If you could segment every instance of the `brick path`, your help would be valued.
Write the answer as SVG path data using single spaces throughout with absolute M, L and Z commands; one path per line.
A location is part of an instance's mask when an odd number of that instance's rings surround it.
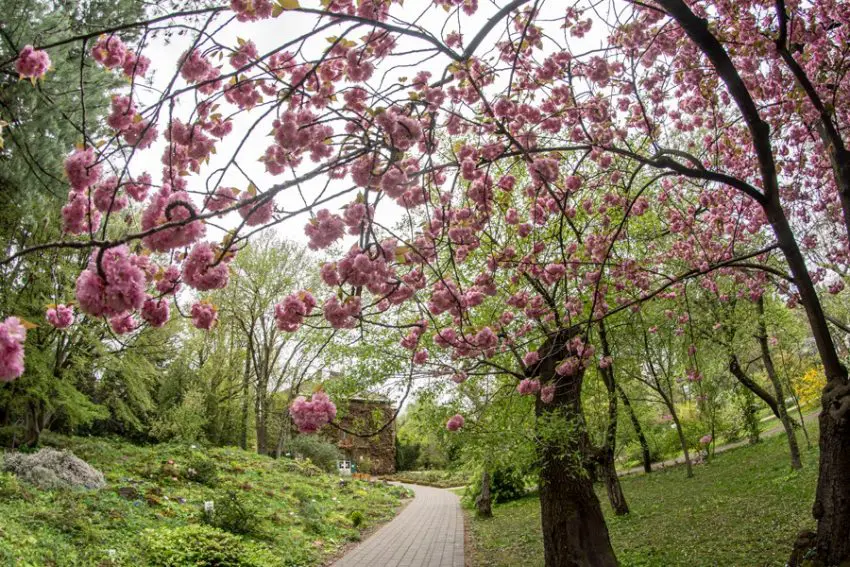
M 338 561 L 331 567 L 464 567 L 464 534 L 463 519 L 458 496 L 446 490 L 424 486 L 404 485 L 414 490 L 416 497 L 394 520 L 384 526 Z

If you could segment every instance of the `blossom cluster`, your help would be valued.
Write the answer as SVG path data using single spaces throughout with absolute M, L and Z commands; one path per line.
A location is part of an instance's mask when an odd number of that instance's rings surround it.
M 305 397 L 301 396 L 297 397 L 290 406 L 289 411 L 293 421 L 301 433 L 314 433 L 330 422 L 336 417 L 337 409 L 326 393 L 322 391 L 314 392 L 309 402 Z

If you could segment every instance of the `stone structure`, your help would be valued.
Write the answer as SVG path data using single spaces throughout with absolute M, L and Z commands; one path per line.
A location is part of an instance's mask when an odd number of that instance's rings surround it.
M 366 472 L 377 475 L 395 473 L 396 448 L 395 444 L 396 436 L 395 423 L 393 422 L 376 435 L 366 437 L 349 434 L 336 428 L 327 428 L 328 433 L 335 436 L 334 441 L 348 460 L 354 463 L 358 472 Z M 393 419 L 395 408 L 389 399 L 379 399 L 352 398 L 338 404 L 339 414 L 337 420 L 341 428 L 363 435 L 376 431 Z

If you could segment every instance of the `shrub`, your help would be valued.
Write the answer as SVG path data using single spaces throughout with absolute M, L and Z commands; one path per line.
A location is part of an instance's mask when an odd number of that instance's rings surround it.
M 248 503 L 236 491 L 228 491 L 223 498 L 215 501 L 211 513 L 204 512 L 202 516 L 204 523 L 228 532 L 241 535 L 251 534 L 256 535 L 261 532 L 260 523 L 256 509 Z
M 102 473 L 68 451 L 60 451 L 50 448 L 45 448 L 33 454 L 13 453 L 6 455 L 2 467 L 4 471 L 13 473 L 19 478 L 43 489 L 53 489 L 74 486 L 78 486 L 92 489 L 101 488 L 106 484 Z
M 359 528 L 364 522 L 365 518 L 363 513 L 359 510 L 355 510 L 350 513 L 349 518 L 354 528 Z
M 152 567 L 176 567 L 181 566 L 208 567 L 267 567 L 276 564 L 268 552 L 225 531 L 207 525 L 188 525 L 170 529 L 159 529 L 146 531 L 143 541 L 144 550 L 148 565 Z
M 299 512 L 306 528 L 311 532 L 317 535 L 321 535 L 325 526 L 325 514 L 323 508 L 317 501 L 311 499 L 301 501 Z
M 195 454 L 189 460 L 184 470 L 184 475 L 186 479 L 203 485 L 212 486 L 216 483 L 218 475 L 218 468 L 214 460 L 199 454 Z
M 506 467 L 493 470 L 491 476 L 491 496 L 494 503 L 503 503 L 518 499 L 523 497 L 527 494 L 525 481 L 526 473 L 518 468 Z M 465 500 L 471 503 L 475 502 L 481 491 L 480 473 L 474 482 L 468 486 L 464 496 Z
M 290 442 L 290 449 L 294 455 L 303 458 L 307 458 L 314 464 L 326 472 L 332 473 L 337 471 L 337 461 L 341 459 L 341 454 L 337 446 L 318 437 L 309 435 L 300 435 L 293 438 Z

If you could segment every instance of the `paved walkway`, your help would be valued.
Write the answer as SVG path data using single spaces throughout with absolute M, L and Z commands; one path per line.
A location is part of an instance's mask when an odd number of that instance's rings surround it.
M 464 534 L 463 519 L 458 496 L 448 490 L 416 485 L 404 485 L 415 491 L 415 499 L 394 519 L 336 562 L 332 567 L 464 567 Z

